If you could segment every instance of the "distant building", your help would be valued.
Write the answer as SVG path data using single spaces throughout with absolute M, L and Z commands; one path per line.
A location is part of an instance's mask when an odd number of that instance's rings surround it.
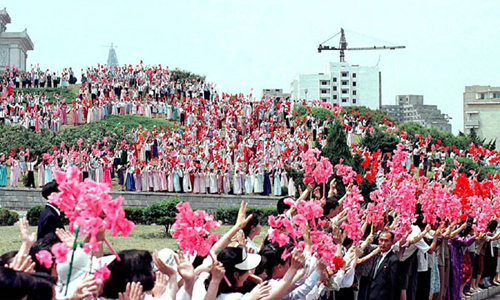
M 279 97 L 284 98 L 288 98 L 292 95 L 289 93 L 283 93 L 283 89 L 263 89 L 262 94 L 262 96 Z
M 10 68 L 14 65 L 19 71 L 26 71 L 27 52 L 34 49 L 34 45 L 27 33 L 27 29 L 21 32 L 6 32 L 7 24 L 11 24 L 11 19 L 5 8 L 0 11 L 0 72 L 5 71 L 5 67 L 7 64 Z
M 321 100 L 343 106 L 365 106 L 374 109 L 379 109 L 381 104 L 381 92 L 380 83 L 381 77 L 378 66 L 371 67 L 367 67 L 356 65 L 351 65 L 346 62 L 330 62 L 327 67 L 327 73 L 309 74 L 303 74 L 296 77 L 291 84 L 291 91 L 292 99 Z
M 482 86 L 474 85 L 476 86 L 466 86 L 463 96 L 464 129 L 464 133 L 468 134 L 474 129 L 476 133 L 481 139 L 500 141 L 500 87 Z
M 438 109 L 436 105 L 425 105 L 423 102 L 424 97 L 421 95 L 397 95 L 395 99 L 395 105 L 383 105 L 382 108 L 392 118 L 397 122 L 413 122 L 418 123 L 426 127 L 431 128 L 433 127 L 439 130 L 444 131 L 451 132 L 452 128 L 449 122 L 450 117 L 448 115 L 444 114 Z

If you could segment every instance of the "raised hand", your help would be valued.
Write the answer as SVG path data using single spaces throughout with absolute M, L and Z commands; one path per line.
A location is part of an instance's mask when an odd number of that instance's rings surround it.
M 268 284 L 268 281 L 266 281 L 259 284 L 255 287 L 252 290 L 249 295 L 248 300 L 259 300 L 269 296 L 270 294 L 271 289 L 271 285 Z
M 155 275 L 155 282 L 154 286 L 152 290 L 152 295 L 157 298 L 161 298 L 161 296 L 165 293 L 167 285 L 167 275 L 164 274 L 160 272 L 156 272 Z
M 171 267 L 164 263 L 158 256 L 158 251 L 155 251 L 153 254 L 153 261 L 160 272 L 168 276 L 169 278 L 173 276 L 176 276 L 177 273 L 174 268 Z
M 61 228 L 57 228 L 55 233 L 57 237 L 71 249 L 73 248 L 74 241 L 75 239 L 74 235 L 70 232 L 66 230 Z
M 123 293 L 119 293 L 119 300 L 144 300 L 143 288 L 140 282 L 136 282 L 130 283 L 129 281 L 126 286 L 126 291 Z
M 35 264 L 32 260 L 31 256 L 23 254 L 24 255 L 16 255 L 11 263 L 7 265 L 6 263 L 5 267 L 6 267 L 14 270 L 29 273 L 35 272 L 34 271 Z
M 247 213 L 248 203 L 242 201 L 240 207 L 237 218 L 235 226 L 240 229 L 243 229 L 250 220 L 252 218 L 252 214 L 247 217 Z

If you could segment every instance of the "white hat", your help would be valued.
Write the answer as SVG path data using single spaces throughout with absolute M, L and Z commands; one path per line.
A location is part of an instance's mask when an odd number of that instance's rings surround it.
M 242 250 L 243 261 L 240 263 L 235 265 L 235 268 L 243 271 L 255 269 L 260 263 L 261 261 L 261 257 L 259 254 L 249 253 L 244 249 L 242 247 L 243 252 Z

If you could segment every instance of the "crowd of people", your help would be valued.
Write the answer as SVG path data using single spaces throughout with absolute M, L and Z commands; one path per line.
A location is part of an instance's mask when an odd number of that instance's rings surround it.
M 413 222 L 402 237 L 394 232 L 398 217 L 388 211 L 386 220 L 378 225 L 368 224 L 367 217 L 357 230 L 363 234 L 360 240 L 353 241 L 342 224 L 347 222 L 349 211 L 345 204 L 346 196 L 340 197 L 337 193 L 337 183 L 332 179 L 327 196 L 322 194 L 322 189 L 310 183 L 298 199 L 282 198 L 277 202 L 278 216 L 269 219 L 271 228 L 264 234 L 258 215 L 247 215 L 247 204 L 242 203 L 236 222 L 211 248 L 209 255 L 203 256 L 167 248 L 151 253 L 145 250 L 130 249 L 115 253 L 104 253 L 102 246 L 88 255 L 79 245 L 74 252 L 62 253 L 68 259 L 57 263 L 59 255 L 53 246 L 63 242 L 70 250 L 76 244 L 74 234 L 64 228 L 58 207 L 48 203 L 40 216 L 37 234 L 30 234 L 26 218 L 20 221 L 19 226 L 22 242 L 20 250 L 4 253 L 0 258 L 0 285 L 4 299 L 203 299 L 437 299 L 463 299 L 490 287 L 500 285 L 500 230 L 497 220 L 491 219 L 483 232 L 473 229 L 475 221 L 470 217 L 463 221 L 457 220 L 432 223 L 426 223 L 422 206 L 417 205 Z M 319 230 L 327 232 L 336 250 L 333 264 L 317 253 L 318 242 L 314 236 Z M 320 212 L 302 226 L 300 239 L 292 242 L 293 232 L 300 229 L 300 218 L 308 215 L 299 208 L 300 202 L 318 206 Z M 58 184 L 53 180 L 44 186 L 42 193 L 49 200 L 51 193 L 58 193 Z M 46 264 L 40 254 L 42 250 L 51 251 L 57 259 Z M 289 235 L 289 242 L 282 243 L 275 238 L 280 234 Z M 265 235 L 261 245 L 255 243 L 255 236 Z M 279 222 L 287 220 L 292 226 L 289 230 L 284 223 L 273 224 L 272 220 Z M 105 229 L 98 234 L 100 242 L 104 240 Z

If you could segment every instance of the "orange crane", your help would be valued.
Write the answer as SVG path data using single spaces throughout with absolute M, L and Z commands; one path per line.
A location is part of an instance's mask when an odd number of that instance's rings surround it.
M 341 27 L 341 31 L 327 40 L 318 46 L 318 53 L 320 53 L 325 50 L 335 50 L 340 51 L 340 62 L 345 62 L 345 51 L 360 50 L 388 50 L 403 49 L 406 47 L 404 46 L 381 46 L 365 47 L 361 47 L 347 48 L 348 44 L 346 40 L 346 39 L 343 27 L 342 29 Z M 327 42 L 333 38 L 338 35 L 338 34 L 342 35 L 340 36 L 339 47 L 326 46 L 322 45 Z

